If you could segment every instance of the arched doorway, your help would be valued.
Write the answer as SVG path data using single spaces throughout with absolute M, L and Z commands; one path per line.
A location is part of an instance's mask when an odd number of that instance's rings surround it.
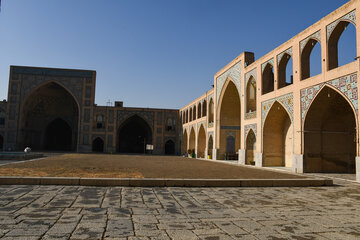
M 213 150 L 213 138 L 211 134 L 208 141 L 208 155 L 210 159 L 213 159 L 212 155 L 213 153 L 212 154 Z
M 209 110 L 208 124 L 209 128 L 210 126 L 211 128 L 214 121 L 214 102 L 212 98 L 210 100 L 208 110 L 209 108 L 208 112 Z
M 55 82 L 48 82 L 34 90 L 25 98 L 21 107 L 19 142 L 21 148 L 30 147 L 34 150 L 76 150 L 77 143 L 79 112 L 78 104 L 73 96 L 62 86 Z M 60 146 L 56 144 L 60 142 Z M 58 129 L 63 129 L 63 132 Z
M 2 135 L 0 135 L 0 150 L 1 152 L 4 148 L 3 146 L 4 144 L 4 140 Z
M 306 115 L 304 126 L 304 172 L 311 172 L 340 173 L 355 173 L 356 142 L 356 122 L 353 109 L 343 96 L 333 89 L 329 87 L 325 86 L 318 94 L 311 105 Z
M 256 145 L 256 137 L 252 129 L 251 128 L 247 136 L 246 141 L 246 164 L 251 165 L 255 165 L 255 160 L 254 156 Z
M 247 84 L 246 91 L 246 113 L 256 112 L 256 82 L 253 76 L 251 76 Z
M 198 137 L 197 153 L 197 157 L 200 158 L 205 158 L 206 139 L 206 134 L 203 126 L 202 124 L 199 130 Z
M 273 65 L 269 63 L 265 65 L 265 67 L 262 74 L 262 94 L 265 94 L 274 91 L 274 76 Z
M 119 128 L 118 133 L 118 152 L 125 153 L 146 153 L 146 144 L 152 144 L 152 131 L 150 127 L 146 121 L 142 118 L 136 115 L 134 115 L 126 120 Z
M 332 31 L 328 41 L 328 70 L 336 68 L 354 61 L 357 56 L 356 53 L 357 52 L 356 45 L 356 29 L 355 25 L 351 22 L 345 21 L 340 21 L 337 25 Z
M 293 65 L 292 56 L 286 53 L 282 56 L 282 57 L 279 63 L 278 68 L 278 89 L 292 84 L 293 82 Z
M 316 75 L 321 74 L 322 70 L 321 63 L 322 65 L 321 56 L 321 47 L 320 43 L 317 39 L 311 38 L 310 38 L 304 47 L 301 53 L 301 80 L 303 80 L 312 77 Z
M 185 129 L 183 134 L 182 143 L 182 153 L 183 155 L 187 153 L 188 147 L 188 134 L 186 129 Z
M 275 101 L 268 114 L 265 120 L 263 131 L 263 152 L 264 166 L 279 166 L 292 167 L 293 138 L 292 122 L 287 112 L 284 108 L 279 102 Z
M 195 148 L 196 138 L 194 128 L 191 128 L 189 140 L 189 149 L 188 149 L 190 157 L 191 156 L 195 156 L 196 158 L 195 153 Z
M 99 137 L 98 137 L 94 139 L 92 143 L 92 151 L 95 152 L 104 152 L 104 141 Z
M 168 155 L 174 155 L 175 153 L 175 145 L 174 141 L 170 140 L 168 140 L 167 142 L 166 140 L 165 147 L 165 154 Z
M 45 149 L 48 150 L 63 151 L 67 151 L 71 150 L 72 142 L 72 132 L 71 128 L 68 124 L 67 122 L 60 118 L 58 118 L 50 122 L 46 128 L 45 135 Z
M 236 86 L 232 81 L 228 81 L 227 85 L 223 85 L 225 90 L 222 95 L 221 101 L 219 102 L 220 110 L 219 122 L 219 126 L 218 130 L 220 139 L 219 154 L 220 159 L 236 159 L 238 149 L 240 148 L 240 97 Z

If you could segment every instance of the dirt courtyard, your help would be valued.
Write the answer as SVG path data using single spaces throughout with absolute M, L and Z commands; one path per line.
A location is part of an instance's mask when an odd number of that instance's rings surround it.
M 135 155 L 86 154 L 65 154 L 63 155 L 53 156 L 37 160 L 18 163 L 0 166 L 0 176 L 25 176 L 68 177 L 90 177 L 113 178 L 176 178 L 199 179 L 280 179 L 305 178 L 297 175 L 296 175 L 247 167 L 237 166 L 216 162 L 173 156 Z

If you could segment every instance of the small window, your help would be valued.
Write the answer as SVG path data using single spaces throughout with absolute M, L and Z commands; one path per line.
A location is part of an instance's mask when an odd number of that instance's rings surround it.
M 0 118 L 0 125 L 5 125 L 5 118 Z
M 103 128 L 103 124 L 101 123 L 97 123 L 97 125 L 96 125 L 98 129 L 99 129 Z

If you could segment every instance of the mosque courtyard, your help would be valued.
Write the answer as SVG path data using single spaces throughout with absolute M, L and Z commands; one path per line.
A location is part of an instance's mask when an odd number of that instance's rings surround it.
M 305 178 L 304 176 L 274 171 L 270 171 L 254 167 L 225 164 L 219 161 L 213 161 L 173 156 L 137 155 L 113 154 L 86 154 L 73 153 L 69 154 L 52 155 L 44 158 L 36 159 L 32 161 L 12 162 L 14 164 L 8 164 L 0 166 L 0 176 L 42 177 L 77 177 L 100 178 L 153 178 L 198 179 L 300 179 Z

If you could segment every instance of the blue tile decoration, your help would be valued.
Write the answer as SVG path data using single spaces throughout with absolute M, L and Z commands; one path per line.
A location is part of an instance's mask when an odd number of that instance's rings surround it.
M 340 21 L 345 21 L 353 23 L 356 27 L 356 11 L 354 8 L 354 10 L 345 15 L 328 25 L 327 24 L 326 30 L 327 28 L 327 38 L 328 40 L 332 32 L 337 25 Z
M 255 123 L 253 124 L 249 124 L 244 126 L 244 143 L 246 143 L 246 139 L 249 132 L 251 129 L 254 133 L 256 138 L 257 136 L 257 124 Z
M 292 58 L 293 54 L 292 47 L 289 48 L 278 55 L 277 56 L 277 62 L 278 66 L 281 60 L 285 53 L 286 54 L 287 54 L 291 56 Z
M 220 95 L 221 92 L 226 80 L 228 79 L 228 77 L 232 79 L 234 82 L 238 90 L 239 96 L 241 96 L 241 61 L 240 61 L 234 65 L 229 69 L 225 72 L 220 75 L 216 80 L 216 90 L 217 102 L 215 103 L 218 103 Z
M 309 36 L 301 41 L 300 44 L 300 52 L 304 51 L 303 50 L 303 49 L 309 40 L 312 39 L 317 40 L 320 44 L 321 40 L 321 36 L 320 32 L 321 33 L 319 29 L 318 31 Z
M 358 100 L 357 77 L 357 73 L 345 76 L 344 76 L 337 79 L 331 80 L 325 83 L 321 83 L 301 90 L 301 111 L 302 121 L 305 117 L 310 105 L 315 98 L 318 93 L 325 85 L 329 85 L 334 87 L 340 91 L 351 103 L 357 114 L 359 113 L 358 106 Z
M 280 103 L 288 113 L 291 120 L 293 123 L 293 93 L 289 93 L 284 95 L 262 102 L 261 107 L 262 105 L 262 127 L 263 127 L 266 117 L 272 106 L 275 102 L 276 101 Z
M 264 70 L 264 69 L 268 63 L 272 65 L 273 67 L 274 65 L 274 58 L 272 58 L 262 64 L 261 66 L 262 74 Z

